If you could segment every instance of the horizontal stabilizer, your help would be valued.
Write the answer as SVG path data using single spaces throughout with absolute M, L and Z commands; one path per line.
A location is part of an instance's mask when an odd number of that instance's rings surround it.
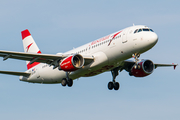
M 19 72 L 9 71 L 0 71 L 1 74 L 16 75 L 17 76 L 23 76 L 27 77 L 30 76 L 30 73 L 23 72 Z

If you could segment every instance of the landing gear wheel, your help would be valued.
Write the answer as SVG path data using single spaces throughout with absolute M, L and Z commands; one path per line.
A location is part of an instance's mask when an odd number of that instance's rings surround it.
M 62 86 L 66 86 L 67 82 L 67 81 L 64 77 L 61 82 Z
M 70 79 L 67 81 L 67 84 L 70 88 L 73 84 L 73 81 L 74 80 Z
M 138 63 L 138 65 L 134 65 L 134 69 L 141 69 L 141 67 Z
M 114 86 L 113 82 L 109 82 L 108 85 L 108 89 L 111 90 L 115 87 Z
M 141 69 L 141 67 L 138 63 L 137 68 L 140 69 Z
M 134 69 L 137 69 L 137 65 L 134 65 Z
M 114 90 L 118 90 L 120 86 L 118 82 L 115 82 L 114 85 Z

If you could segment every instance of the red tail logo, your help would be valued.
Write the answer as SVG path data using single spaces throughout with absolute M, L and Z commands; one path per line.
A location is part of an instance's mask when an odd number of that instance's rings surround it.
M 27 50 L 26 51 L 27 53 L 29 49 L 33 43 L 32 43 L 26 47 Z

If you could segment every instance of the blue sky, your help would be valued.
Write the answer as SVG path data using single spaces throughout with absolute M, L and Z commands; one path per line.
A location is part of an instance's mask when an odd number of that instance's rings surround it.
M 42 52 L 42 53 L 55 54 L 59 52 L 64 52 L 73 48 L 94 40 L 134 24 L 139 25 L 146 25 L 152 28 L 159 36 L 159 40 L 155 47 L 149 51 L 141 55 L 141 59 L 150 59 L 155 63 L 180 63 L 179 51 L 180 39 L 179 32 L 180 22 L 180 9 L 179 7 L 180 1 L 176 0 L 166 1 L 158 1 L 154 0 L 148 1 L 138 0 L 134 1 L 120 0 L 112 0 L 114 1 L 104 0 L 89 1 L 81 0 L 65 0 L 67 1 L 55 0 L 50 1 L 46 0 L 19 0 L 13 1 L 8 0 L 0 2 L 0 50 L 23 51 L 21 36 L 20 32 L 25 29 L 29 29 L 32 35 Z M 51 85 L 34 84 L 21 82 L 17 76 L 0 75 L 0 119 L 5 120 L 48 120 L 50 119 L 57 120 L 61 119 L 66 120 L 78 119 L 79 120 L 100 120 L 98 119 L 108 120 L 112 119 L 117 120 L 163 120 L 176 120 L 180 118 L 180 85 L 179 76 L 180 70 L 178 66 L 177 69 L 169 68 L 158 68 L 150 76 L 143 78 L 130 77 L 127 72 L 123 71 L 116 79 L 121 85 L 120 91 L 108 91 L 107 86 L 108 82 L 112 79 L 110 71 L 100 75 L 88 78 L 82 78 L 75 80 L 72 88 L 62 87 L 61 84 Z M 0 70 L 26 71 L 25 61 L 8 59 L 7 61 L 0 61 Z

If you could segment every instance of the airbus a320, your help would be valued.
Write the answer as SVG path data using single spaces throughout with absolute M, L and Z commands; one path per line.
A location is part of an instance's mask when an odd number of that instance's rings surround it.
M 116 77 L 122 70 L 126 70 L 130 76 L 140 77 L 144 77 L 150 75 L 157 67 L 168 66 L 173 66 L 175 70 L 176 64 L 157 64 L 148 59 L 139 59 L 140 55 L 141 54 L 151 49 L 158 41 L 158 37 L 156 33 L 150 28 L 146 26 L 142 25 L 133 25 L 133 26 L 126 28 L 96 40 L 88 43 L 84 45 L 64 53 L 50 54 L 42 54 L 40 50 L 36 44 L 30 33 L 27 29 L 21 32 L 24 49 L 24 52 L 6 51 L 0 51 L 0 55 L 4 61 L 10 58 L 14 59 L 25 60 L 27 65 L 27 71 L 23 72 L 7 71 L 0 71 L 0 73 L 4 74 L 15 75 L 20 76 L 20 81 L 28 82 L 32 83 L 51 84 L 60 83 L 64 86 L 72 87 L 74 80 L 81 77 L 89 77 L 93 76 L 109 71 L 112 73 L 112 80 L 108 84 L 108 90 L 113 90 L 111 89 L 117 90 L 120 88 L 120 84 L 116 81 Z M 135 60 L 128 60 L 133 57 Z

